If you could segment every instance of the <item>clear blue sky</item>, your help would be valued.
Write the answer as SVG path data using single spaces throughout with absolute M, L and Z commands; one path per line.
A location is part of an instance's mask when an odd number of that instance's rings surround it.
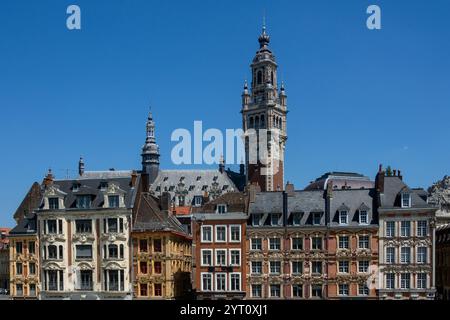
M 170 161 L 170 133 L 177 128 L 193 128 L 193 120 L 203 120 L 205 127 L 224 129 L 241 127 L 240 105 L 243 80 L 249 77 L 249 65 L 258 47 L 257 38 L 260 32 L 262 16 L 265 9 L 272 48 L 279 63 L 279 78 L 285 80 L 289 106 L 286 163 L 286 178 L 300 188 L 326 171 L 336 170 L 360 172 L 373 177 L 380 162 L 402 170 L 406 181 L 412 186 L 428 187 L 432 182 L 450 173 L 449 123 L 450 115 L 450 28 L 448 24 L 449 0 L 383 1 L 378 0 L 238 1 L 172 1 L 64 0 L 42 1 L 2 0 L 0 6 L 0 167 L 3 173 L 0 188 L 0 225 L 13 226 L 12 215 L 33 181 L 41 181 L 48 168 L 52 168 L 58 178 L 75 174 L 79 155 L 85 156 L 87 170 L 140 168 L 140 147 L 144 144 L 146 114 L 151 103 L 157 123 L 158 142 L 161 148 L 163 168 L 174 168 Z M 366 7 L 376 3 L 382 8 L 382 31 L 369 31 L 366 27 Z M 66 27 L 66 7 L 71 4 L 80 5 L 82 12 L 82 31 L 69 31 Z

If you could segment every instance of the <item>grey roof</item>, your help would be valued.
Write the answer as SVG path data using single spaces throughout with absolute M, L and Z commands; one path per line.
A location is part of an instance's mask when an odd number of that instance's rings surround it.
M 401 208 L 401 193 L 405 192 L 411 194 L 411 208 L 434 208 L 422 199 L 418 193 L 411 189 L 397 176 L 384 176 L 384 188 L 382 194 L 380 195 L 381 205 L 380 207 L 383 209 Z
M 36 214 L 33 212 L 28 215 L 23 219 L 19 221 L 18 225 L 11 230 L 10 229 L 9 236 L 21 235 L 30 234 L 36 234 L 37 230 L 36 218 Z
M 194 221 L 196 218 L 197 220 L 201 219 L 206 220 L 238 220 L 240 219 L 245 220 L 247 219 L 247 215 L 245 213 L 241 212 L 232 212 L 228 213 L 221 214 L 217 213 L 196 213 L 192 215 Z
M 83 179 L 54 180 L 53 184 L 58 190 L 66 194 L 64 200 L 64 205 L 66 209 L 76 208 L 76 200 L 79 195 L 92 195 L 92 209 L 102 208 L 104 203 L 104 190 L 101 189 L 101 184 L 106 183 L 109 187 L 113 184 L 125 192 L 125 199 L 124 200 L 126 208 L 133 208 L 135 188 L 131 186 L 131 170 L 127 177 L 123 171 L 120 175 L 120 177 L 108 178 L 108 175 L 98 172 L 97 178 L 88 179 L 85 175 Z M 74 191 L 73 187 L 78 183 L 78 191 Z M 94 174 L 90 175 L 94 177 Z
M 288 196 L 288 211 L 291 212 L 324 212 L 325 208 L 324 193 L 323 191 L 295 191 L 293 194 Z M 255 201 L 250 203 L 249 208 L 249 213 L 281 213 L 283 209 L 283 201 L 282 192 L 260 192 L 256 194 Z
M 342 210 L 346 210 L 348 214 L 348 226 L 359 225 L 359 212 L 363 210 L 367 211 L 369 224 L 377 223 L 375 222 L 376 216 L 373 207 L 373 198 L 375 194 L 375 189 L 365 189 L 363 190 L 333 190 L 333 196 L 330 202 L 330 225 L 335 226 L 339 225 L 339 212 Z
M 107 171 L 85 171 L 82 176 L 77 177 L 77 180 L 84 180 L 101 179 L 106 180 L 111 179 L 124 178 L 130 178 L 133 171 L 129 170 L 117 171 L 113 170 L 109 170 Z
M 221 172 L 218 170 L 160 170 L 160 171 L 155 181 L 151 184 L 150 189 L 155 195 L 159 196 L 162 192 L 166 191 L 171 194 L 172 199 L 174 199 L 178 191 L 185 191 L 185 205 L 191 205 L 195 195 L 196 196 L 203 196 L 206 190 L 210 195 L 216 192 L 218 196 L 226 192 L 239 191 L 225 171 Z M 205 185 L 207 189 L 203 189 Z M 217 183 L 216 187 L 213 186 Z
M 332 181 L 333 185 L 333 189 L 343 189 L 341 188 L 349 189 L 369 189 L 374 187 L 374 181 L 370 180 L 370 178 L 358 173 L 346 172 L 329 172 L 324 174 L 306 187 L 305 190 L 318 190 L 316 189 L 324 190 L 326 189 L 328 181 Z

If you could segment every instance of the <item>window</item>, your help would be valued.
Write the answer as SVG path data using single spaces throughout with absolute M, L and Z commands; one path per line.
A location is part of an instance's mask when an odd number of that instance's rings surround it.
M 154 284 L 154 295 L 158 297 L 158 296 L 162 296 L 162 284 L 158 283 Z
M 293 286 L 292 284 L 292 297 L 297 298 L 302 298 L 303 296 L 303 289 L 302 285 L 298 284 L 294 284 Z
M 348 224 L 348 212 L 344 210 L 339 212 L 339 224 Z
M 292 238 L 292 250 L 303 250 L 303 238 L 299 237 L 294 237 L 296 238 Z
M 255 226 L 260 226 L 262 215 L 260 214 L 252 214 L 252 225 Z
M 340 261 L 338 262 L 339 268 L 339 273 L 349 273 L 349 261 Z
M 34 241 L 30 241 L 28 244 L 28 249 L 30 254 L 35 254 L 35 243 Z
M 239 225 L 233 225 L 231 226 L 230 227 L 230 242 L 240 242 L 241 240 L 241 226 Z
M 227 205 L 225 204 L 218 204 L 216 209 L 216 213 L 223 214 L 225 214 L 227 211 Z
M 82 290 L 89 291 L 93 290 L 93 283 L 92 270 L 81 270 L 80 273 L 81 285 L 80 289 Z
M 52 234 L 57 234 L 57 221 L 55 220 L 46 220 L 47 224 L 47 233 Z
M 22 263 L 16 263 L 16 274 L 18 275 L 22 275 L 23 271 L 23 267 Z
M 279 225 L 280 215 L 278 214 L 273 214 L 269 215 L 271 216 L 271 225 L 273 226 L 277 226 Z
M 369 236 L 367 235 L 360 235 L 358 238 L 358 247 L 361 249 L 369 249 L 370 245 L 369 244 Z
M 241 286 L 240 273 L 231 273 L 230 276 L 230 291 L 240 291 Z
M 401 237 L 409 237 L 411 236 L 411 232 L 410 225 L 411 225 L 410 221 L 401 221 Z
M 202 242 L 212 242 L 212 226 L 202 226 L 201 229 L 201 236 Z
M 58 271 L 54 270 L 48 270 L 44 272 L 46 273 L 47 286 L 47 289 L 50 291 L 57 291 L 58 289 L 58 280 L 57 282 L 58 275 Z
M 251 273 L 254 274 L 261 274 L 262 272 L 262 262 L 260 261 L 252 261 L 251 266 Z
M 16 284 L 16 295 L 19 296 L 23 296 L 23 285 L 21 284 Z
M 159 261 L 155 261 L 154 264 L 154 270 L 155 274 L 161 274 L 162 272 L 162 263 Z
M 401 263 L 404 264 L 409 264 L 410 262 L 410 254 L 411 252 L 410 247 L 401 247 Z
M 147 239 L 140 239 L 139 242 L 139 248 L 140 252 L 148 252 L 148 243 Z
M 118 232 L 118 228 L 117 219 L 115 218 L 109 218 L 108 220 L 107 218 L 108 228 L 108 232 L 111 233 L 116 233 Z
M 311 289 L 311 293 L 312 297 L 317 298 L 322 298 L 322 285 L 312 285 Z
M 271 284 L 270 287 L 270 297 L 280 297 L 281 295 L 281 288 L 280 284 Z
M 317 212 L 316 212 L 314 213 L 313 214 L 313 225 L 320 225 L 321 223 L 321 213 Z
M 281 239 L 279 238 L 270 238 L 269 241 L 269 249 L 274 251 L 276 250 L 280 250 L 281 248 Z
M 389 264 L 394 264 L 395 262 L 395 247 L 387 247 L 386 250 L 386 263 Z
M 201 277 L 202 279 L 202 291 L 211 291 L 212 289 L 212 274 L 210 273 L 202 273 Z
M 216 237 L 215 241 L 218 242 L 226 242 L 226 226 L 216 226 Z
M 395 237 L 395 221 L 387 221 L 386 224 L 386 228 L 385 233 L 386 237 Z
M 77 183 L 73 183 L 72 186 L 72 191 L 74 192 L 78 192 L 79 190 L 79 186 L 81 186 Z
M 423 220 L 421 221 L 417 221 L 417 236 L 420 237 L 426 237 L 427 235 L 427 221 Z
M 417 263 L 422 264 L 428 263 L 427 262 L 427 247 L 418 247 L 417 250 Z
M 298 212 L 294 212 L 296 213 L 293 213 L 293 225 L 295 226 L 299 226 L 301 222 L 301 220 L 302 214 Z
M 251 295 L 254 298 L 261 298 L 262 296 L 262 288 L 261 284 L 252 284 L 251 287 L 252 288 Z
M 202 205 L 202 197 L 200 196 L 194 196 L 194 206 L 198 207 Z M 192 187 L 192 190 L 190 189 L 191 192 L 195 187 L 194 186 L 190 186 Z
M 358 287 L 358 294 L 361 296 L 368 296 L 370 291 L 369 290 L 368 286 L 366 285 L 368 284 L 359 284 Z
M 32 262 L 30 262 L 29 265 L 29 272 L 31 275 L 35 275 L 36 273 L 36 264 Z
M 148 271 L 147 266 L 147 262 L 145 261 L 141 261 L 139 265 L 140 271 L 140 273 L 145 274 L 147 274 Z
M 78 195 L 76 198 L 76 208 L 81 209 L 87 209 L 91 208 L 92 200 L 90 195 Z
M 280 274 L 281 272 L 281 262 L 279 261 L 270 261 L 270 274 Z
M 241 261 L 240 256 L 240 250 L 236 250 L 230 249 L 230 265 L 233 266 L 240 266 L 241 263 L 239 262 Z
M 402 192 L 401 197 L 402 208 L 407 208 L 411 207 L 411 195 L 408 193 L 403 193 Z
M 101 191 L 105 191 L 108 187 L 108 183 L 106 182 L 100 182 L 100 189 Z
M 425 273 L 418 273 L 417 276 L 417 289 L 426 289 L 427 287 L 427 274 Z
M 57 246 L 53 245 L 49 245 L 47 248 L 48 252 L 48 259 L 58 259 L 58 253 Z
M 202 249 L 202 266 L 212 266 L 212 250 L 206 249 Z
M 122 260 L 124 257 L 124 245 L 122 244 L 120 244 L 119 249 L 119 256 Z
M 292 261 L 292 274 L 293 274 L 297 275 L 302 273 L 303 271 L 303 262 L 301 261 Z
M 312 250 L 322 250 L 322 237 L 313 237 L 312 240 Z
M 108 270 L 106 271 L 107 279 L 108 291 L 119 291 L 119 270 Z M 121 270 L 120 270 L 120 271 L 124 272 Z
M 54 210 L 58 210 L 59 208 L 59 198 L 50 198 L 48 199 L 49 203 L 49 209 Z
M 83 219 L 85 220 L 77 220 L 75 221 L 76 227 L 76 233 L 92 233 L 92 220 L 88 219 Z
M 385 274 L 386 288 L 389 289 L 394 289 L 395 287 L 395 274 L 393 273 L 387 273 Z
M 320 261 L 312 261 L 312 273 L 315 274 L 321 274 L 322 272 L 322 262 Z
M 339 295 L 344 296 L 348 296 L 349 294 L 349 285 L 347 284 L 339 284 Z
M 117 195 L 110 195 L 109 197 L 108 195 L 109 208 L 119 208 L 120 204 L 119 206 L 119 196 Z
M 162 240 L 160 239 L 154 239 L 153 242 L 153 251 L 157 253 L 163 252 L 162 251 Z
M 410 273 L 401 273 L 401 289 L 410 289 Z
M 262 250 L 262 239 L 260 238 L 252 238 L 251 241 L 251 250 Z
M 61 245 L 57 248 L 59 248 L 59 259 L 63 259 L 63 246 Z
M 29 295 L 32 296 L 36 296 L 36 285 L 34 284 L 30 284 L 29 287 Z
M 358 262 L 358 272 L 361 273 L 368 273 L 369 271 L 369 261 L 367 260 L 362 260 Z
M 110 244 L 109 246 L 108 244 L 108 258 L 117 259 L 118 257 L 118 246 L 114 244 Z
M 348 249 L 349 247 L 349 237 L 347 236 L 339 236 L 339 249 Z
M 76 259 L 92 259 L 92 245 L 76 245 Z
M 139 284 L 140 292 L 140 296 L 146 297 L 147 295 L 148 297 L 148 287 L 147 283 L 143 284 L 145 283 L 141 283 Z
M 226 273 L 217 273 L 215 274 L 216 286 L 216 291 L 226 291 Z
M 16 242 L 16 253 L 18 254 L 22 254 L 23 250 L 23 246 L 22 242 Z
M 226 250 L 222 249 L 216 249 L 215 254 L 216 252 L 216 266 L 225 266 L 227 265 L 226 260 Z
M 368 224 L 368 212 L 365 210 L 360 210 L 359 215 L 359 224 Z

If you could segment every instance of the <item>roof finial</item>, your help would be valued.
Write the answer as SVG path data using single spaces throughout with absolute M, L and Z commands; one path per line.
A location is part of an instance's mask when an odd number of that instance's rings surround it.
M 263 33 L 265 33 L 266 27 L 266 17 L 265 8 L 263 11 L 263 23 L 262 30 L 263 28 Z

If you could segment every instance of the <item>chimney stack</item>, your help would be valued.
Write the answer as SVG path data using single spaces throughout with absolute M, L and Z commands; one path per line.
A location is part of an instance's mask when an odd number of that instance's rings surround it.
M 378 173 L 377 174 L 375 178 L 375 187 L 377 191 L 383 193 L 384 191 L 384 183 L 385 173 L 382 169 L 382 165 L 380 164 Z
M 49 168 L 48 172 L 43 181 L 44 186 L 46 186 L 46 187 L 53 184 L 54 178 L 53 173 L 52 175 L 52 170 L 50 169 Z
M 137 178 L 138 176 L 136 171 L 134 170 L 132 171 L 131 180 L 131 186 L 133 189 L 136 185 Z
M 171 213 L 170 207 L 171 201 L 171 196 L 169 192 L 163 192 L 161 196 L 160 197 L 160 202 L 161 210 L 166 211 L 169 213 Z
M 398 170 L 398 176 L 400 180 L 403 180 L 403 178 L 401 174 L 401 172 L 402 171 Z
M 85 165 L 84 161 L 82 157 L 80 157 L 78 167 L 79 176 L 82 176 L 84 173 L 85 169 Z
M 291 196 L 294 195 L 295 189 L 294 184 L 293 184 L 288 181 L 286 184 L 285 188 L 286 192 L 289 195 L 287 196 Z

